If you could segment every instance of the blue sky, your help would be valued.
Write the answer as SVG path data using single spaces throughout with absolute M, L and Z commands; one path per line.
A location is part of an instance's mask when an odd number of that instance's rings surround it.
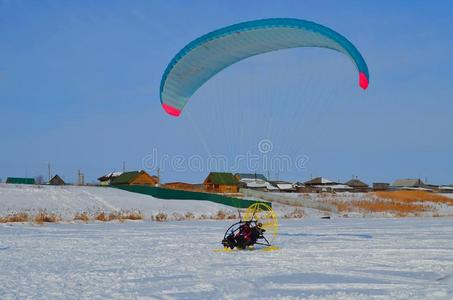
M 78 168 L 82 170 L 90 182 L 107 171 L 120 170 L 124 160 L 128 169 L 146 168 L 155 174 L 155 163 L 149 163 L 150 155 L 156 153 L 160 161 L 170 157 L 161 166 L 163 181 L 201 181 L 206 175 L 206 167 L 188 170 L 187 161 L 191 158 L 203 162 L 213 156 L 227 157 L 229 170 L 238 155 L 254 154 L 264 156 L 256 150 L 260 140 L 270 140 L 274 148 L 265 156 L 307 157 L 304 168 L 289 168 L 282 171 L 270 170 L 260 164 L 258 171 L 268 173 L 274 178 L 300 180 L 320 175 L 343 181 L 355 175 L 367 181 L 390 181 L 402 177 L 420 177 L 434 183 L 453 183 L 453 31 L 453 2 L 449 1 L 340 1 L 0 1 L 0 177 L 47 175 L 47 162 L 52 163 L 52 171 L 71 181 L 75 181 Z M 291 49 L 254 57 L 230 67 L 213 78 L 197 91 L 180 119 L 170 117 L 160 108 L 159 83 L 166 65 L 183 46 L 204 33 L 238 22 L 269 17 L 287 17 L 311 20 L 332 28 L 345 36 L 355 44 L 367 61 L 370 72 L 370 87 L 365 93 L 357 87 L 357 71 L 344 55 L 321 49 Z M 182 160 L 183 168 L 170 166 L 168 160 Z M 248 171 L 244 164 L 237 170 Z

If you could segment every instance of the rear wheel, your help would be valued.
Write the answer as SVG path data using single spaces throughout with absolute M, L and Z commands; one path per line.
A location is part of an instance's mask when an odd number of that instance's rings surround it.
M 247 209 L 243 216 L 243 219 L 249 221 L 255 221 L 258 225 L 260 222 L 261 227 L 264 231 L 268 242 L 272 244 L 278 234 L 278 220 L 277 216 L 273 210 L 268 204 L 259 202 L 251 205 Z

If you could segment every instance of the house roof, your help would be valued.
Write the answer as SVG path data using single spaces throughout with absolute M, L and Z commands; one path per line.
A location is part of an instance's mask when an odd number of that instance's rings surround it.
M 345 184 L 351 187 L 362 188 L 368 188 L 369 186 L 369 185 L 358 179 L 352 179 L 345 183 Z
M 322 177 L 317 177 L 305 182 L 304 183 L 304 184 L 309 185 L 329 184 L 335 183 L 334 182 L 326 178 Z
M 423 181 L 419 179 L 397 179 L 399 180 L 395 180 L 391 185 L 395 187 L 416 187 L 423 186 L 425 185 Z
M 453 185 L 448 185 L 450 186 L 440 186 L 439 189 L 442 190 L 449 190 L 453 191 Z
M 231 173 L 223 172 L 210 172 L 208 176 L 205 181 L 208 180 L 215 184 L 224 185 L 237 185 L 239 182 L 235 176 Z
M 132 171 L 130 172 L 125 172 L 123 173 L 119 176 L 113 179 L 112 178 L 111 184 L 113 185 L 128 184 L 134 180 L 142 171 Z
M 352 190 L 353 188 L 347 185 L 343 184 L 339 184 L 333 183 L 334 184 L 322 185 L 316 185 L 313 187 L 322 189 L 324 188 L 329 189 L 329 188 L 333 190 Z
M 266 181 L 268 181 L 266 177 L 262 174 L 254 173 L 237 173 L 234 175 L 240 178 L 238 179 L 260 179 Z
M 195 185 L 191 183 L 181 182 L 168 182 L 164 184 L 167 185 L 191 185 L 189 186 Z
M 35 184 L 35 179 L 33 178 L 26 178 L 12 177 L 8 177 L 6 181 L 6 183 L 15 184 Z
M 120 176 L 123 172 L 112 172 L 107 174 L 106 174 L 98 178 L 99 181 L 107 181 Z
M 288 183 L 277 183 L 276 186 L 281 190 L 294 190 L 294 188 L 292 184 Z
M 292 183 L 288 181 L 279 180 L 276 180 L 272 181 L 268 181 L 271 183 L 275 185 L 278 184 L 291 184 L 292 186 Z
M 56 183 L 65 184 L 64 180 L 58 175 L 55 175 L 49 182 L 49 184 Z

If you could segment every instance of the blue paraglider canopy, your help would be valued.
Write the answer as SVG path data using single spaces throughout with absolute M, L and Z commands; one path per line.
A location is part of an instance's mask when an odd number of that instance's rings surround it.
M 298 19 L 278 18 L 251 21 L 237 24 L 222 28 L 202 36 L 186 45 L 172 60 L 167 67 L 162 77 L 160 89 L 160 99 L 165 112 L 178 117 L 190 98 L 201 86 L 213 76 L 230 65 L 249 57 L 267 52 L 290 48 L 305 47 L 315 47 L 326 48 L 338 51 L 350 57 L 359 72 L 359 85 L 364 89 L 368 88 L 369 78 L 368 68 L 365 61 L 355 46 L 343 36 L 331 29 L 316 23 Z

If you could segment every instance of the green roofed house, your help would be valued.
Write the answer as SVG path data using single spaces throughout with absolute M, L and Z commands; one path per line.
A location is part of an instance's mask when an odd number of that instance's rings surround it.
M 231 173 L 221 172 L 211 172 L 207 177 L 203 183 L 206 190 L 210 192 L 221 193 L 238 193 L 238 186 L 239 182 L 237 178 Z
M 146 185 L 153 186 L 157 185 L 159 180 L 156 176 L 152 176 L 150 175 L 146 172 L 142 170 L 142 171 L 123 172 L 121 175 L 111 180 L 110 185 Z
M 33 178 L 24 178 L 12 177 L 8 177 L 6 181 L 7 184 L 25 184 L 34 185 L 35 183 L 35 179 Z

